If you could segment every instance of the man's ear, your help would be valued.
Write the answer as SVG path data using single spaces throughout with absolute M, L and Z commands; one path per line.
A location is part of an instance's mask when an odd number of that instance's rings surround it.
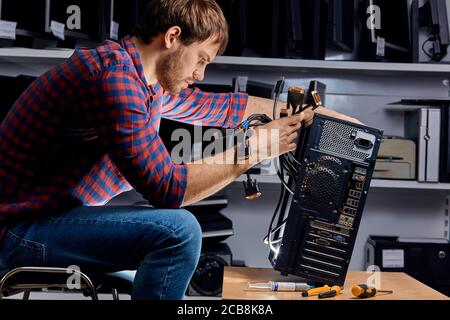
M 164 39 L 165 41 L 165 46 L 167 49 L 171 49 L 174 45 L 175 47 L 180 38 L 181 34 L 181 28 L 178 26 L 172 26 L 166 31 Z

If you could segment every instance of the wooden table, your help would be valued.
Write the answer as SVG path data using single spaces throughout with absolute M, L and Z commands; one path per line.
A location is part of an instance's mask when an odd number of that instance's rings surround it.
M 248 282 L 285 281 L 300 281 L 294 277 L 290 276 L 288 278 L 281 276 L 279 272 L 269 268 L 226 267 L 225 266 L 222 295 L 222 299 L 251 300 L 318 300 L 317 296 L 305 298 L 301 296 L 301 292 L 279 292 L 257 291 L 253 289 L 248 289 Z M 411 277 L 404 273 L 396 272 L 380 272 L 381 278 L 381 284 L 380 289 L 393 290 L 394 294 L 378 294 L 374 297 L 366 299 L 356 298 L 352 296 L 350 291 L 352 286 L 356 284 L 366 284 L 369 276 L 373 275 L 365 272 L 353 271 L 349 271 L 344 286 L 343 294 L 323 300 L 328 300 L 332 299 L 339 300 L 351 299 L 358 300 L 449 300 L 448 297 L 429 287 Z

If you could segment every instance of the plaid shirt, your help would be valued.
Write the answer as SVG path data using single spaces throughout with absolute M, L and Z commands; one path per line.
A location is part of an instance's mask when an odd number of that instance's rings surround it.
M 71 57 L 42 75 L 28 87 L 15 103 L 0 126 L 0 238 L 9 221 L 61 211 L 79 205 L 102 205 L 116 195 L 134 188 L 154 206 L 176 208 L 182 205 L 186 187 L 187 170 L 185 165 L 173 163 L 158 133 L 161 116 L 172 120 L 218 127 L 232 127 L 238 124 L 242 119 L 247 101 L 247 95 L 237 93 L 223 94 L 206 93 L 195 89 L 186 89 L 176 96 L 171 96 L 158 84 L 151 86 L 147 84 L 138 52 L 130 37 L 126 37 L 119 43 L 107 41 L 95 49 L 77 49 Z

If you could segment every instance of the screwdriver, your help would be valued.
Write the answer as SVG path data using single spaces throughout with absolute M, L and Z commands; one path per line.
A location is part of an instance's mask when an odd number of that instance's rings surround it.
M 389 294 L 394 292 L 391 290 L 378 290 L 374 287 L 370 287 L 364 284 L 359 284 L 361 285 L 354 285 L 351 290 L 353 296 L 361 298 L 366 298 L 375 296 L 377 293 L 384 293 Z
M 320 293 L 318 296 L 319 299 L 333 297 L 340 294 L 342 290 L 340 286 L 333 286 L 332 285 L 331 290 L 324 292 Z
M 330 289 L 332 288 L 327 285 L 323 285 L 325 286 L 315 288 L 302 292 L 302 296 L 305 297 L 313 296 L 318 295 L 323 292 L 326 292 L 332 290 Z

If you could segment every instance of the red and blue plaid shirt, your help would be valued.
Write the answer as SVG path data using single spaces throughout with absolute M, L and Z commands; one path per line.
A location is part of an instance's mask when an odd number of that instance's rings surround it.
M 158 84 L 151 86 L 147 84 L 138 52 L 130 37 L 126 37 L 119 43 L 107 41 L 95 49 L 77 49 L 70 58 L 42 75 L 30 85 L 18 99 L 0 126 L 0 237 L 9 221 L 62 211 L 78 205 L 102 205 L 116 195 L 133 188 L 143 195 L 153 206 L 176 208 L 182 205 L 186 187 L 187 170 L 185 164 L 174 164 L 158 134 L 161 116 L 172 120 L 218 127 L 232 127 L 241 122 L 247 101 L 247 96 L 239 93 L 221 94 L 206 93 L 195 89 L 186 89 L 176 96 L 171 96 Z

